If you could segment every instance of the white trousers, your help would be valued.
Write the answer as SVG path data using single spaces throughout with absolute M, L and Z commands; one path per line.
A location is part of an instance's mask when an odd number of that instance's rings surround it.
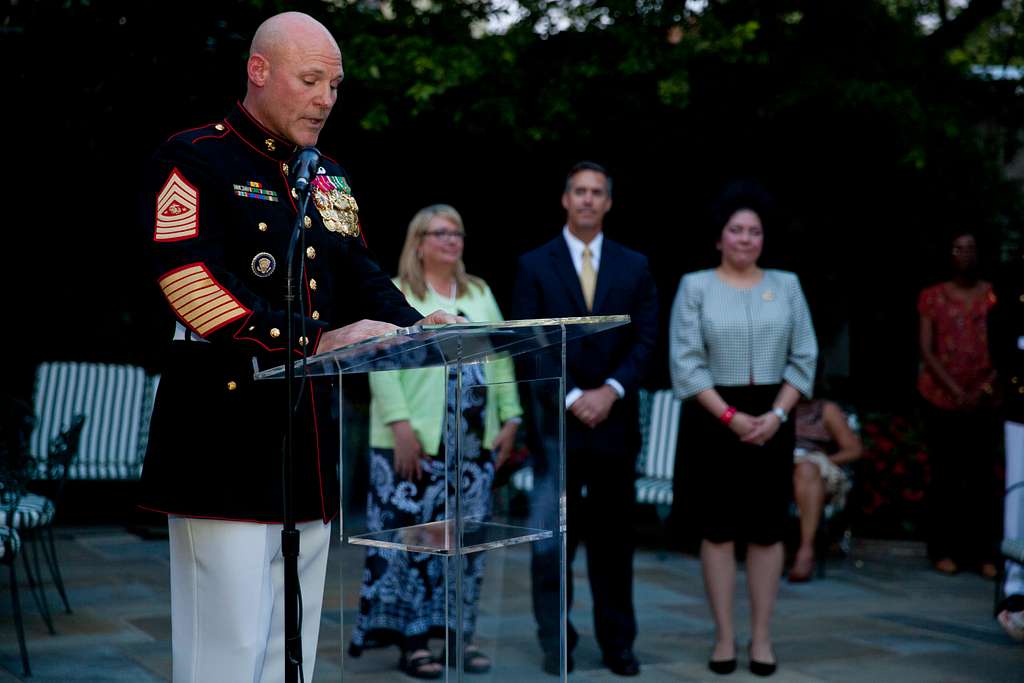
M 280 683 L 285 677 L 284 644 L 283 558 L 281 554 L 281 525 L 201 519 L 173 516 L 168 517 L 170 552 L 173 683 Z M 302 644 L 304 681 L 312 681 L 319 628 L 331 526 L 315 521 L 295 525 L 300 532 L 299 578 L 302 595 Z
M 1004 538 L 1013 539 L 1024 539 L 1024 424 L 1006 420 L 1005 424 L 1006 492 L 1004 503 Z M 1007 560 L 1004 588 L 1005 595 L 1024 595 L 1024 568 L 1021 564 Z

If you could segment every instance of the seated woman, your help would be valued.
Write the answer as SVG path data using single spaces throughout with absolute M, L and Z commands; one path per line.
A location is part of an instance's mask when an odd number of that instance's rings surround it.
M 792 583 L 810 580 L 814 565 L 814 540 L 826 500 L 830 500 L 840 508 L 844 506 L 850 483 L 843 466 L 855 461 L 861 456 L 863 448 L 860 437 L 850 428 L 846 414 L 834 402 L 818 399 L 799 403 L 795 410 L 796 446 L 794 450 L 794 470 L 793 474 L 794 496 L 799 510 L 800 526 L 800 545 L 788 578 Z

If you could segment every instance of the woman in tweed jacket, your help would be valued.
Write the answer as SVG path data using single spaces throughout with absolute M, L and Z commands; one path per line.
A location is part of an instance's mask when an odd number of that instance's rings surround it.
M 674 391 L 679 398 L 691 399 L 683 411 L 683 446 L 692 462 L 692 491 L 698 500 L 686 501 L 698 518 L 705 586 L 718 631 L 709 666 L 715 673 L 728 673 L 736 668 L 736 649 L 732 611 L 736 568 L 733 542 L 746 541 L 748 589 L 751 603 L 752 639 L 749 647 L 750 671 L 769 676 L 776 668 L 769 627 L 783 564 L 782 538 L 791 499 L 794 438 L 793 424 L 787 417 L 802 394 L 811 395 L 818 351 L 809 311 L 797 277 L 792 273 L 758 267 L 764 239 L 761 215 L 752 202 L 734 198 L 717 212 L 718 240 L 722 263 L 716 268 L 687 274 L 682 278 L 672 311 L 670 330 L 670 364 Z

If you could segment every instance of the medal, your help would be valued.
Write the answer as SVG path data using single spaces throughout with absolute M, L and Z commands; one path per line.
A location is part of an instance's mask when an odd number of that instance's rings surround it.
M 358 206 L 347 185 L 343 178 L 336 176 L 317 175 L 313 182 L 313 201 L 328 231 L 340 233 L 343 237 L 354 237 L 359 235 Z

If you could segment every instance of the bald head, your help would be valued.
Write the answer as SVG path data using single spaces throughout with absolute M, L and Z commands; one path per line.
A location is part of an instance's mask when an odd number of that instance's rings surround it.
M 326 27 L 311 16 L 298 12 L 285 12 L 269 18 L 260 25 L 254 35 L 250 49 L 250 54 L 260 54 L 270 58 L 295 49 L 300 44 L 306 44 L 310 41 L 325 41 L 340 56 L 340 51 L 336 42 Z
M 316 144 L 319 134 L 337 98 L 337 91 L 343 76 L 341 55 L 338 45 L 326 27 L 308 15 L 297 12 L 286 12 L 267 19 L 254 34 L 247 66 L 248 83 L 244 106 L 260 123 L 277 136 L 300 146 Z

